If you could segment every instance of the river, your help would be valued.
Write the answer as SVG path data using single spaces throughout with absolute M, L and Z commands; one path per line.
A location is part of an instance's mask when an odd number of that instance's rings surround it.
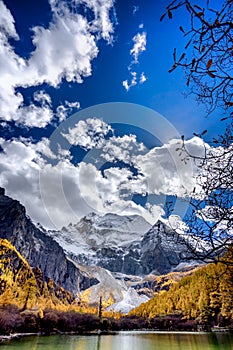
M 220 333 L 185 333 L 143 332 L 134 332 L 120 332 L 115 335 L 62 335 L 27 337 L 16 340 L 13 340 L 8 343 L 0 345 L 0 350 L 73 350 L 220 350 L 233 350 L 233 335 Z

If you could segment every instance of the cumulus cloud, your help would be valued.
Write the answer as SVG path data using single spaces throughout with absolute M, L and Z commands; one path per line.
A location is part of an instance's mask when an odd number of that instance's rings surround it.
M 132 157 L 137 155 L 138 154 L 143 154 L 147 151 L 143 143 L 138 143 L 135 135 L 125 135 L 121 137 L 118 137 L 114 136 L 105 141 L 102 146 L 102 154 L 103 158 L 107 161 L 112 162 L 116 160 L 122 161 L 128 164 L 132 164 Z
M 83 196 L 89 205 L 96 210 L 101 211 L 106 211 L 107 206 L 110 212 L 114 212 L 119 205 L 120 195 L 121 189 L 121 185 L 127 181 L 128 177 L 131 173 L 128 169 L 122 168 L 114 168 L 106 169 L 103 174 L 92 164 L 81 163 L 79 168 L 80 172 L 80 186 Z M 124 207 L 126 204 L 124 201 Z
M 188 227 L 181 219 L 179 215 L 170 215 L 168 219 L 162 219 L 163 222 L 167 225 L 173 230 L 180 234 L 184 234 L 187 231 Z
M 24 85 L 38 85 L 43 83 L 47 83 L 56 87 L 64 77 L 69 82 L 75 82 L 82 83 L 84 77 L 91 76 L 91 61 L 98 55 L 98 50 L 94 35 L 91 34 L 88 25 L 88 21 L 82 16 L 78 14 L 74 16 L 67 13 L 61 18 L 56 18 L 56 22 L 51 24 L 49 30 L 42 27 L 34 27 L 33 43 L 36 48 L 32 54 L 28 62 L 28 65 L 24 71 L 25 80 Z
M 72 145 L 77 145 L 82 147 L 85 149 L 91 149 L 95 147 L 101 147 L 104 139 L 111 129 L 110 125 L 109 125 L 100 119 L 96 118 L 88 118 L 85 120 L 81 120 L 73 127 L 69 129 L 67 134 L 63 133 L 62 134 L 69 142 Z
M 157 194 L 176 195 L 180 197 L 188 196 L 195 186 L 195 176 L 197 173 L 198 169 L 191 157 L 185 162 L 177 149 L 182 147 L 182 142 L 179 140 L 172 140 L 168 143 L 160 147 L 155 147 L 144 155 L 139 155 L 135 157 L 133 161 L 138 167 L 139 171 L 143 173 L 147 180 L 148 186 L 148 193 L 153 194 Z M 203 144 L 197 137 L 187 141 L 187 147 L 195 152 L 195 154 L 200 156 L 204 153 Z
M 98 54 L 98 48 L 97 43 L 100 37 L 110 42 L 113 31 L 113 25 L 111 21 L 110 14 L 113 4 L 113 0 L 92 1 L 88 0 L 78 1 L 74 1 L 69 6 L 68 2 L 51 0 L 50 3 L 53 14 L 53 19 L 47 28 L 40 26 L 32 28 L 33 35 L 32 40 L 35 47 L 28 60 L 19 56 L 15 51 L 9 39 L 19 40 L 20 39 L 16 31 L 14 19 L 9 10 L 1 0 L 0 5 L 0 58 L 1 62 L 0 71 L 1 76 L 0 87 L 0 113 L 1 119 L 8 121 L 12 120 L 30 127 L 43 127 L 50 123 L 54 117 L 52 106 L 52 102 L 49 96 L 44 93 L 39 92 L 34 95 L 34 101 L 30 105 L 26 105 L 22 93 L 17 91 L 17 87 L 25 87 L 38 86 L 44 83 L 56 87 L 61 83 L 62 79 L 72 82 L 82 83 L 83 79 L 92 74 L 91 62 Z M 81 2 L 94 12 L 94 18 L 90 21 L 82 15 L 74 11 L 72 7 L 76 8 Z M 60 119 L 64 118 L 67 111 L 62 111 L 61 107 L 58 111 Z
M 58 228 L 71 222 L 76 222 L 82 216 L 90 212 L 90 208 L 82 198 L 79 190 L 78 177 L 78 168 L 73 165 L 67 157 L 67 152 L 59 157 L 55 156 L 50 148 L 49 139 L 44 139 L 35 144 L 23 139 L 19 140 L 6 141 L 1 138 L 0 143 L 3 150 L 0 154 L 0 179 L 1 185 L 5 187 L 8 195 L 19 200 L 22 204 L 26 206 L 28 215 L 36 222 L 41 222 L 45 227 Z M 59 160 L 52 165 L 48 158 Z
M 26 207 L 28 213 L 35 222 L 40 222 L 46 227 L 59 227 L 67 225 L 71 222 L 76 222 L 83 216 L 92 211 L 96 211 L 100 213 L 112 212 L 116 212 L 120 214 L 139 214 L 148 215 L 147 210 L 140 206 L 135 204 L 130 198 L 124 198 L 129 196 L 129 186 L 131 186 L 132 195 L 138 187 L 142 189 L 143 182 L 140 178 L 134 177 L 129 169 L 114 168 L 106 169 L 103 173 L 92 164 L 88 164 L 83 162 L 76 166 L 67 157 L 67 152 L 65 152 L 64 157 L 57 158 L 50 148 L 49 140 L 45 139 L 35 144 L 26 139 L 7 141 L 1 139 L 0 144 L 3 150 L 0 154 L 0 181 L 2 186 L 6 187 L 7 194 L 20 200 Z M 58 161 L 53 163 L 48 160 L 57 159 Z
M 125 168 L 114 167 L 104 170 L 103 173 L 92 164 L 80 163 L 79 172 L 79 186 L 83 197 L 92 210 L 97 211 L 103 214 L 108 212 L 117 213 L 121 215 L 131 215 L 136 214 L 141 215 L 146 218 L 149 222 L 154 223 L 158 217 L 158 213 L 164 213 L 163 209 L 160 206 L 156 205 L 151 206 L 150 210 L 132 201 L 132 196 L 136 193 L 146 193 L 146 183 L 143 176 L 134 176 L 130 170 Z
M 125 91 L 129 91 L 130 87 L 128 80 L 124 80 L 122 83 L 123 87 L 127 90 Z
M 91 31 L 96 33 L 98 37 L 100 37 L 109 42 L 111 42 L 114 29 L 113 23 L 116 22 L 116 18 L 114 10 L 114 0 L 74 0 L 70 1 L 58 0 L 50 0 L 51 9 L 56 15 L 60 16 L 68 11 L 72 14 L 76 14 L 79 6 L 83 5 L 90 10 L 91 10 L 94 16 L 90 22 L 89 20 L 89 24 Z
M 41 207 L 39 199 L 38 173 L 40 166 L 34 160 L 36 157 L 35 149 L 25 144 L 21 141 L 7 141 L 1 140 L 1 146 L 3 150 L 0 154 L 0 174 L 1 184 L 7 189 L 7 193 L 15 198 L 22 199 L 23 204 L 26 205 L 27 209 L 32 216 L 33 217 L 41 217 L 39 212 Z M 38 204 L 38 210 L 36 214 L 36 207 Z
M 20 200 L 26 207 L 29 215 L 36 221 L 40 222 L 47 227 L 60 227 L 79 220 L 83 216 L 93 211 L 103 214 L 109 212 L 115 212 L 122 215 L 139 214 L 151 223 L 155 222 L 159 216 L 164 214 L 163 203 L 153 201 L 152 197 L 156 195 L 176 195 L 182 197 L 186 197 L 195 185 L 195 175 L 197 171 L 193 163 L 185 164 L 177 151 L 181 146 L 181 140 L 171 140 L 168 144 L 148 150 L 143 144 L 138 142 L 135 135 L 115 136 L 111 127 L 100 119 L 90 118 L 84 121 L 80 121 L 64 135 L 71 145 L 78 145 L 89 151 L 81 163 L 76 165 L 72 163 L 72 157 L 68 149 L 64 149 L 60 146 L 55 154 L 51 147 L 49 139 L 45 138 L 35 144 L 29 139 L 8 140 L 0 139 L 0 184 L 5 187 L 9 195 Z M 202 155 L 204 151 L 203 141 L 196 137 L 186 142 L 189 151 L 196 155 Z M 133 202 L 133 195 L 144 196 L 147 202 L 145 206 Z M 36 98 L 50 103 L 48 97 L 42 91 Z M 100 163 L 95 156 L 96 148 L 99 152 Z M 118 162 L 123 162 L 125 166 L 120 166 Z M 107 168 L 103 167 L 107 161 Z
M 92 21 L 91 26 L 92 26 L 92 30 L 98 32 L 101 37 L 109 42 L 112 42 L 112 35 L 114 31 L 113 24 L 111 20 L 111 10 L 113 10 L 114 0 L 100 0 L 96 1 L 90 0 L 76 0 L 76 3 L 83 3 L 89 8 L 93 10 L 94 16 L 94 21 Z M 116 21 L 116 18 L 114 12 L 113 13 L 114 21 Z
M 6 7 L 3 2 L 2 0 L 0 3 L 0 24 L 1 32 L 4 33 L 10 37 L 15 39 L 18 40 L 19 38 L 17 33 L 15 29 L 15 22 L 13 17 L 10 12 Z
M 51 105 L 51 97 L 43 90 L 39 90 L 34 93 L 34 100 L 41 103 L 43 105 L 47 104 L 50 105 Z

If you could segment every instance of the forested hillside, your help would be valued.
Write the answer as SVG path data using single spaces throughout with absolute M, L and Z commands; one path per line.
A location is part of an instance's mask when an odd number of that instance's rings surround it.
M 173 284 L 169 291 L 163 291 L 146 303 L 141 304 L 139 307 L 131 311 L 130 315 L 135 315 L 139 317 L 146 317 L 153 318 L 159 315 L 181 314 L 187 319 L 198 319 L 202 321 L 209 321 L 213 320 L 218 323 L 218 319 L 225 318 L 229 319 L 233 318 L 233 267 L 221 263 L 216 264 L 210 264 L 196 270 L 193 275 L 183 277 L 180 282 Z M 232 252 L 228 254 L 228 258 L 231 258 Z
M 31 268 L 28 263 L 9 241 L 0 238 L 0 306 L 4 306 L 9 304 L 13 304 L 23 309 L 30 308 L 37 306 L 43 309 L 47 307 L 54 308 L 64 308 L 69 305 L 74 301 L 74 297 L 72 294 L 56 284 L 53 280 L 43 275 L 43 274 L 39 268 Z
M 47 333 L 51 332 L 91 330 L 99 327 L 97 323 L 98 318 L 94 315 L 87 314 L 96 311 L 88 308 L 88 305 L 80 304 L 71 293 L 58 285 L 54 281 L 43 274 L 39 268 L 31 268 L 26 260 L 16 249 L 10 242 L 5 239 L 0 239 L 0 334 L 7 334 L 21 332 L 43 332 Z

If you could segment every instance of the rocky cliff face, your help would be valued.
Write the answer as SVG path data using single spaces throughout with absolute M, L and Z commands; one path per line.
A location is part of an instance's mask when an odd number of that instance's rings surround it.
M 47 235 L 33 224 L 26 214 L 25 208 L 17 201 L 5 196 L 3 192 L 0 193 L 0 237 L 6 239 L 12 243 L 21 254 L 29 263 L 31 267 L 39 267 L 44 274 L 52 279 L 57 283 L 73 293 L 75 293 L 81 289 L 85 289 L 98 282 L 97 280 L 88 276 L 88 274 L 81 272 L 71 261 L 67 259 L 62 249 L 57 242 Z
M 146 274 L 151 273 L 152 271 L 156 272 L 160 274 L 168 273 L 176 267 L 181 263 L 185 261 L 187 262 L 186 257 L 187 259 L 189 249 L 188 248 L 189 244 L 187 240 L 181 235 L 177 233 L 164 223 L 159 220 L 145 235 L 141 241 L 140 258 L 142 266 L 143 273 Z
M 158 221 L 148 232 L 144 234 L 143 238 L 130 244 L 119 247 L 103 248 L 97 250 L 96 254 L 97 260 L 97 264 L 102 267 L 107 268 L 111 271 L 132 275 L 146 275 L 151 273 L 158 274 L 165 274 L 171 271 L 184 261 L 187 256 L 187 246 L 188 244 L 185 239 L 167 226 L 167 225 L 160 221 Z

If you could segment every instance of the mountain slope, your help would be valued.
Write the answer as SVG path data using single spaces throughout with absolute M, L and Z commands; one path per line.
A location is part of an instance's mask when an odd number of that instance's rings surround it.
M 33 307 L 36 305 L 43 308 L 48 307 L 63 306 L 70 305 L 74 300 L 74 296 L 69 292 L 57 285 L 54 281 L 43 275 L 43 274 L 39 268 L 32 269 L 28 263 L 10 242 L 5 239 L 0 239 L 0 306 L 4 306 L 10 304 L 16 305 L 24 309 Z
M 0 239 L 0 305 L 6 305 L 14 302 L 17 294 L 17 301 L 21 306 L 26 305 L 30 298 L 35 300 L 36 296 L 36 280 L 32 270 L 28 263 L 15 248 L 8 241 L 4 239 Z M 30 293 L 27 298 L 27 292 Z
M 190 255 L 188 247 L 189 247 L 189 244 L 185 237 L 179 234 L 162 221 L 158 221 L 144 236 L 141 242 L 141 251 L 140 249 L 141 257 L 142 270 L 145 275 L 153 271 L 159 274 L 164 274 L 169 272 L 183 262 L 187 263 L 186 258 Z M 193 261 L 191 260 L 189 264 Z
M 57 283 L 73 293 L 75 293 L 81 289 L 85 289 L 98 282 L 82 272 L 70 261 L 66 257 L 62 249 L 57 242 L 56 242 L 33 224 L 26 214 L 25 208 L 17 201 L 10 198 L 2 194 L 0 197 L 0 237 L 6 239 L 13 244 L 18 251 L 25 257 L 31 267 L 39 267 L 45 275 L 51 278 Z

